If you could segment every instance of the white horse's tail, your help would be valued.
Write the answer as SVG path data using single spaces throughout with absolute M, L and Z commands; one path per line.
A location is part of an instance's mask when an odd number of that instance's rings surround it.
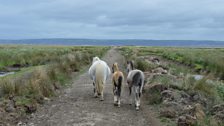
M 102 66 L 102 64 L 97 64 L 96 69 L 96 79 L 95 77 L 96 81 L 96 90 L 98 94 L 102 94 L 101 93 L 103 89 L 104 83 L 104 70 Z

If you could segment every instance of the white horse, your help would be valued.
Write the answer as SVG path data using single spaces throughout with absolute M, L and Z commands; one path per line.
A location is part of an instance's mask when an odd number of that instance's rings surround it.
M 127 82 L 129 87 L 129 96 L 132 96 L 131 95 L 131 94 L 133 90 L 134 94 L 136 110 L 139 110 L 140 104 L 140 99 L 144 85 L 144 73 L 140 70 L 137 69 L 129 71 L 127 78 Z M 130 101 L 131 104 L 132 102 L 132 98 L 130 97 L 131 103 Z
M 101 95 L 101 99 L 99 100 L 103 101 L 104 100 L 103 93 L 104 85 L 106 81 L 109 77 L 111 73 L 110 69 L 106 62 L 101 60 L 97 57 L 94 57 L 92 63 L 91 67 L 89 68 L 89 72 L 88 72 L 90 76 L 93 81 L 94 89 L 94 97 L 98 97 L 98 95 Z

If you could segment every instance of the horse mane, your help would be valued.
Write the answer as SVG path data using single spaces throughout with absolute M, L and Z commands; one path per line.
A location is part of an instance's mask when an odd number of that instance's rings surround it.
M 119 70 L 117 62 L 115 62 L 112 67 L 113 75 L 112 79 L 114 82 L 115 80 L 117 84 L 119 80 L 119 78 L 120 76 L 123 80 L 123 73 L 120 71 Z
M 127 61 L 127 72 L 128 74 L 131 70 L 135 70 L 134 69 L 133 61 Z
M 112 68 L 114 72 L 117 71 L 119 71 L 118 64 L 116 62 L 114 63 Z
M 99 57 L 95 56 L 97 57 L 93 57 L 93 59 L 92 63 L 96 62 L 94 61 L 99 61 L 100 60 Z
M 131 65 L 131 69 L 133 70 L 134 68 L 133 61 L 126 61 L 128 62 L 126 63 Z

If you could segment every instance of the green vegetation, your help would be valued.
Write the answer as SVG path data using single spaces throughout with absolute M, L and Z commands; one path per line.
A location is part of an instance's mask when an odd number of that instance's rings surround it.
M 96 55 L 94 54 L 102 55 L 106 48 L 104 47 L 94 47 L 84 46 L 80 47 L 70 46 L 32 46 L 26 45 L 28 46 L 16 45 L 3 45 L 5 46 L 0 46 L 0 70 L 5 70 L 6 68 L 7 67 L 15 65 L 24 66 L 34 66 L 47 64 L 51 62 L 55 62 L 59 60 L 60 60 L 61 56 L 67 54 L 72 53 L 70 54 L 78 53 L 76 54 L 82 53 L 84 58 L 83 59 L 86 57 L 85 61 L 86 63 L 89 59 L 87 58 Z M 80 55 L 76 55 L 77 57 Z
M 219 81 L 215 81 L 218 76 L 219 79 L 223 79 L 224 69 L 224 48 L 188 48 L 154 47 L 127 47 L 123 47 L 119 49 L 124 56 L 125 56 L 127 60 L 135 60 L 135 67 L 144 71 L 149 71 L 159 66 L 157 65 L 152 65 L 146 62 L 142 56 L 157 56 L 167 61 L 167 63 L 162 66 L 169 69 L 169 74 L 179 77 L 184 79 L 175 79 L 167 75 L 156 76 L 150 80 L 150 83 L 161 83 L 170 86 L 170 85 L 180 89 L 187 90 L 193 90 L 201 92 L 208 95 L 214 96 L 218 96 L 222 99 L 224 99 L 223 95 L 224 93 L 224 88 L 223 84 L 215 84 Z M 188 75 L 188 73 L 195 73 L 204 74 L 205 78 L 200 80 L 195 80 L 194 77 Z M 209 83 L 206 79 L 215 79 Z M 141 57 L 141 59 L 138 58 Z
M 0 55 L 1 59 L 0 62 L 1 66 L 1 70 L 5 70 L 9 67 L 11 67 L 15 64 L 19 65 L 20 70 L 14 74 L 1 77 L 0 84 L 0 97 L 5 98 L 13 97 L 15 104 L 19 106 L 23 106 L 22 112 L 27 108 L 30 104 L 43 103 L 45 97 L 50 97 L 55 95 L 56 90 L 68 84 L 70 80 L 74 77 L 75 72 L 79 71 L 85 66 L 92 62 L 92 57 L 97 56 L 101 57 L 109 48 L 107 47 L 91 47 L 87 46 L 83 47 L 78 47 L 70 46 L 72 47 L 62 46 L 0 46 Z
M 126 47 L 120 49 L 127 59 L 130 59 L 134 57 L 134 54 L 138 56 L 155 55 L 160 56 L 168 60 L 170 60 L 183 65 L 188 66 L 195 71 L 201 73 L 199 72 L 204 72 L 213 74 L 223 80 L 224 80 L 224 49 L 222 48 L 183 48 L 163 47 L 136 47 L 138 48 L 132 47 Z
M 224 103 L 224 82 L 223 84 L 224 76 L 224 48 L 192 48 L 158 47 L 128 47 L 123 47 L 119 48 L 120 52 L 125 56 L 126 60 L 133 60 L 135 68 L 139 69 L 144 71 L 146 75 L 146 85 L 148 88 L 145 95 L 151 105 L 155 104 L 159 106 L 167 105 L 162 102 L 172 104 L 168 101 L 170 100 L 180 105 L 182 104 L 174 100 L 181 101 L 177 98 L 184 98 L 189 97 L 190 99 L 184 101 L 191 106 L 195 105 L 197 103 L 201 104 L 204 108 L 205 116 L 201 123 L 198 119 L 196 125 L 219 125 L 217 124 L 212 124 L 218 120 L 214 120 L 214 115 L 209 115 L 211 110 L 215 105 Z M 173 121 L 170 121 L 170 119 L 162 117 L 161 121 L 168 125 L 174 125 Z M 161 62 L 159 64 L 155 63 L 153 65 L 153 57 L 159 58 Z M 162 93 L 163 87 L 165 87 L 168 89 L 163 98 Z M 167 70 L 167 73 L 163 74 L 161 70 Z M 161 91 L 157 91 L 158 89 L 162 89 Z M 183 113 L 182 110 L 179 114 Z
M 151 70 L 155 67 L 154 66 L 153 64 L 150 64 L 143 60 L 137 59 L 136 62 L 135 67 L 143 71 L 146 71 Z

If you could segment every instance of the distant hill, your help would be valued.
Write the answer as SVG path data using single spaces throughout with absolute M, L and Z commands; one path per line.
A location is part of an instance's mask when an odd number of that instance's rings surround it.
M 91 45 L 96 46 L 100 45 L 105 46 L 123 46 L 127 45 L 136 46 L 168 46 L 187 47 L 224 47 L 224 41 L 218 41 L 202 40 L 198 41 L 194 40 L 153 40 L 133 39 L 124 39 L 120 40 L 110 39 L 72 39 L 54 38 L 52 39 L 32 39 L 12 40 L 6 40 L 0 39 L 0 44 L 22 44 L 41 45 Z

